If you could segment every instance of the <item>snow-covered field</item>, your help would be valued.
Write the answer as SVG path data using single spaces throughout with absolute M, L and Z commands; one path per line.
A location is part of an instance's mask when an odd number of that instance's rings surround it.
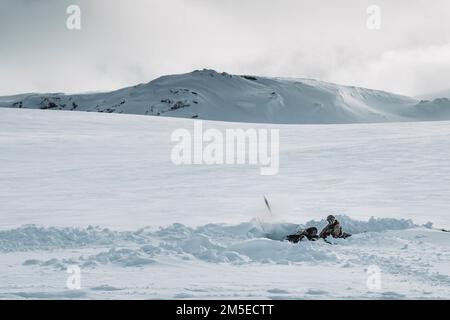
M 315 125 L 271 125 L 217 122 L 204 122 L 205 128 L 280 128 L 280 171 L 276 176 L 260 176 L 258 167 L 246 165 L 208 166 L 204 165 L 176 166 L 171 161 L 171 133 L 178 128 L 192 129 L 194 120 L 111 114 L 0 108 L 0 298 L 221 298 L 321 299 L 326 298 L 450 298 L 450 234 L 435 229 L 450 227 L 450 122 L 413 122 L 382 124 Z M 323 226 L 323 220 L 329 213 L 338 215 L 346 230 L 354 234 L 349 240 L 335 240 L 336 246 L 321 242 L 305 242 L 296 245 L 276 240 L 303 224 Z M 81 290 L 66 289 L 67 268 L 74 265 L 81 267 Z M 377 289 L 366 285 L 374 266 L 381 270 L 381 287 Z M 265 194 L 272 204 L 273 216 L 268 214 L 263 201 Z M 436 228 L 421 226 L 431 221 Z

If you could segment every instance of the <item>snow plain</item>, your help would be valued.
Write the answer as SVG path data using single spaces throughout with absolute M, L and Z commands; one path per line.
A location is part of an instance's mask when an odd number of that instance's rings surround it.
M 106 298 L 120 299 L 183 298 L 209 298 L 334 299 L 357 298 L 369 299 L 450 298 L 450 273 L 449 234 L 423 225 L 431 221 L 436 228 L 450 228 L 450 122 L 414 122 L 375 124 L 319 125 L 277 125 L 204 121 L 204 126 L 224 130 L 230 128 L 280 128 L 280 170 L 277 176 L 260 176 L 258 167 L 246 165 L 208 166 L 204 165 L 176 166 L 170 161 L 171 133 L 178 128 L 192 129 L 194 120 L 130 115 L 0 108 L 0 298 L 63 299 Z M 323 226 L 322 218 L 331 213 L 339 215 L 346 229 L 355 235 L 348 240 L 331 245 L 322 242 L 306 242 L 295 245 L 275 240 L 303 225 Z M 67 290 L 67 266 L 81 266 L 81 290 Z M 374 266 L 381 270 L 381 289 L 369 289 L 367 269 Z M 273 209 L 273 215 L 269 215 L 261 199 L 267 194 Z

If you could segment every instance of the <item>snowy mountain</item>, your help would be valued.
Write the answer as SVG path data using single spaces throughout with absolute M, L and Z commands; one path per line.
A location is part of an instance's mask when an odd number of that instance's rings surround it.
M 444 120 L 450 119 L 450 99 L 444 98 L 432 100 L 422 100 L 381 91 L 333 84 L 309 79 L 288 79 L 232 75 L 207 69 L 186 74 L 165 76 L 150 82 L 105 93 L 65 95 L 60 93 L 46 94 L 24 94 L 0 98 L 0 107 L 63 110 L 118 113 L 204 119 L 210 120 L 242 122 L 300 124 L 307 123 L 351 123 Z

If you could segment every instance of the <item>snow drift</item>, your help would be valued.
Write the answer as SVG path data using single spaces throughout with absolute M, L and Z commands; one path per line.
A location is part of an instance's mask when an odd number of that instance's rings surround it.
M 13 282 L 0 291 L 0 297 L 17 298 L 126 298 L 131 296 L 145 298 L 172 297 L 180 299 L 222 297 L 241 298 L 245 297 L 284 298 L 375 298 L 392 299 L 421 297 L 436 298 L 447 297 L 450 280 L 448 273 L 449 252 L 448 234 L 431 228 L 417 226 L 410 220 L 372 218 L 368 221 L 359 221 L 341 215 L 340 220 L 345 222 L 345 227 L 359 233 L 348 239 L 333 239 L 336 245 L 330 245 L 322 241 L 293 243 L 267 239 L 279 236 L 283 231 L 295 231 L 300 225 L 285 223 L 262 224 L 256 220 L 232 225 L 214 224 L 192 227 L 178 223 L 158 228 L 144 228 L 132 231 L 118 231 L 97 227 L 79 228 L 41 227 L 29 225 L 14 229 L 0 231 L 0 252 L 7 260 L 9 266 L 0 265 L 3 269 L 14 268 L 14 281 L 28 281 L 38 273 L 43 277 L 44 285 L 20 286 Z M 78 266 L 83 274 L 81 290 L 63 290 L 60 283 L 65 284 L 65 276 L 70 266 Z M 365 286 L 367 278 L 366 269 L 375 266 L 382 271 L 383 289 L 371 291 Z M 311 221 L 305 224 L 323 226 L 323 221 Z M 46 281 L 53 281 L 49 286 Z
M 144 228 L 134 231 L 115 231 L 100 227 L 76 228 L 39 227 L 35 225 L 28 225 L 14 229 L 0 231 L 0 252 L 12 252 L 90 248 L 110 248 L 94 255 L 68 260 L 67 259 L 42 261 L 34 259 L 24 261 L 24 265 L 35 265 L 61 267 L 71 264 L 78 264 L 84 267 L 92 267 L 98 264 L 118 264 L 124 266 L 134 266 L 154 263 L 159 256 L 169 255 L 184 259 L 197 259 L 207 262 L 235 263 L 239 264 L 253 262 L 274 263 L 326 260 L 336 260 L 333 250 L 328 250 L 326 243 L 293 245 L 287 242 L 277 241 L 305 226 L 288 223 L 262 223 L 256 220 L 235 225 L 210 224 L 194 228 L 177 223 L 157 229 L 151 228 Z M 368 221 L 358 221 L 345 216 L 338 216 L 345 226 L 345 230 L 356 233 L 411 229 L 417 226 L 409 220 L 379 218 L 372 218 Z M 305 224 L 321 228 L 325 225 L 324 221 L 311 221 Z
M 61 93 L 47 94 L 24 94 L 0 98 L 0 107 L 82 111 L 194 118 L 209 120 L 243 122 L 300 124 L 343 123 L 362 123 L 434 120 L 450 120 L 450 100 L 446 98 L 431 100 L 423 100 L 375 90 L 334 84 L 308 79 L 290 79 L 232 75 L 211 70 L 202 70 L 186 74 L 165 76 L 148 83 L 105 93 L 67 95 Z

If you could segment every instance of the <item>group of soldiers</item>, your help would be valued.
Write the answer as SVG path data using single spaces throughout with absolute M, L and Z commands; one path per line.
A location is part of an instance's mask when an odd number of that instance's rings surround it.
M 329 215 L 327 218 L 328 223 L 318 235 L 318 230 L 316 227 L 312 227 L 299 231 L 295 234 L 287 236 L 287 240 L 294 243 L 301 241 L 305 238 L 310 241 L 315 241 L 321 239 L 325 239 L 330 236 L 334 238 L 347 238 L 351 236 L 351 235 L 342 231 L 342 227 L 339 221 L 333 215 Z

